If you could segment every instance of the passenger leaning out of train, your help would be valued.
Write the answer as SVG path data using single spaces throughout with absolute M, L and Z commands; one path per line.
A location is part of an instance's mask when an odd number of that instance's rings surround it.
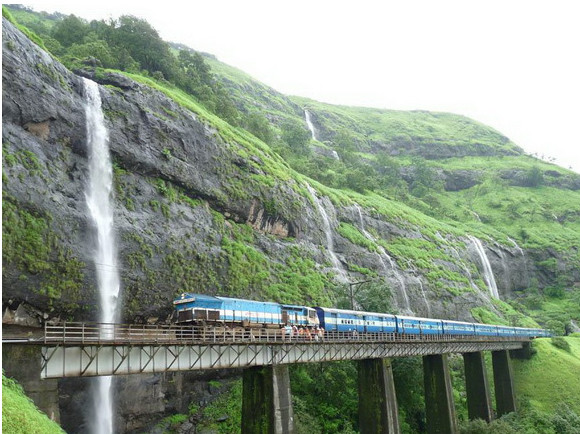
M 293 331 L 291 326 L 287 325 L 282 329 L 282 334 L 283 340 L 290 339 L 292 338 Z

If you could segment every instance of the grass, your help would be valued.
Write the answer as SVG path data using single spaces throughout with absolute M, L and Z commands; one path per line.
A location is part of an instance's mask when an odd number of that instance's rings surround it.
M 528 400 L 532 406 L 538 410 L 549 413 L 554 413 L 559 405 L 564 402 L 576 413 L 580 415 L 580 337 L 564 337 L 563 339 L 569 344 L 570 352 L 555 346 L 550 338 L 537 339 L 533 341 L 533 348 L 537 351 L 530 360 L 513 360 L 514 375 L 516 395 L 519 399 Z
M 2 433 L 19 434 L 41 433 L 45 434 L 58 433 L 64 433 L 60 426 L 50 419 L 36 407 L 32 401 L 25 395 L 21 386 L 15 381 L 2 375 Z

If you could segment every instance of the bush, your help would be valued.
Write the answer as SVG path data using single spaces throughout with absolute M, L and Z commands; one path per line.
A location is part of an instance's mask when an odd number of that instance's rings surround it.
M 577 414 L 565 404 L 562 404 L 556 411 L 556 412 L 552 418 L 552 422 L 553 426 L 555 432 L 559 434 L 575 434 L 580 433 L 580 416 Z
M 551 340 L 552 345 L 558 348 L 568 352 L 571 353 L 571 350 L 570 345 L 566 339 L 562 337 L 552 337 Z

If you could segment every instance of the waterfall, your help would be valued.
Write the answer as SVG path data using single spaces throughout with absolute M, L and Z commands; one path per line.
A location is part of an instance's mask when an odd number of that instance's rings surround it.
M 521 255 L 523 264 L 524 272 L 526 279 L 526 285 L 529 286 L 530 284 L 530 277 L 527 264 L 527 259 L 524 250 L 518 245 L 516 241 L 509 237 L 506 238 L 514 245 L 514 246 L 519 252 Z
M 417 281 L 419 285 L 421 294 L 424 302 L 426 306 L 426 315 L 427 317 L 431 317 L 431 307 L 429 302 L 422 282 L 420 278 L 416 276 Z
M 455 257 L 459 263 L 463 268 L 467 276 L 469 281 L 472 288 L 477 291 L 479 289 L 473 280 L 473 277 L 463 258 L 459 253 L 455 247 L 445 238 L 441 234 L 437 232 L 437 237 L 444 242 L 451 251 L 453 253 L 453 257 Z
M 492 268 L 489 261 L 482 244 L 478 238 L 468 235 L 469 238 L 473 243 L 480 258 L 483 268 L 483 276 L 486 283 L 490 291 L 491 296 L 497 299 L 500 299 Z
M 359 228 L 364 236 L 377 244 L 379 259 L 386 274 L 391 274 L 397 281 L 399 283 L 400 293 L 403 297 L 404 307 L 406 311 L 405 313 L 412 313 L 412 311 L 404 279 L 397 270 L 395 263 L 388 253 L 386 251 L 380 244 L 376 243 L 376 239 L 367 231 L 366 231 L 362 214 L 361 207 L 357 204 L 353 205 L 357 211 L 359 220 Z M 390 266 L 390 270 L 386 265 L 383 258 L 387 259 Z
M 334 251 L 334 242 L 329 218 L 325 208 L 321 201 L 316 194 L 316 192 L 309 184 L 305 184 L 322 218 L 327 245 L 327 249 L 331 258 L 331 261 L 338 274 L 338 280 L 343 283 L 348 282 L 348 277 L 346 271 Z
M 309 111 L 306 109 L 304 109 L 305 118 L 308 128 L 311 132 L 312 140 L 318 141 L 315 133 L 315 129 L 313 124 L 311 120 L 311 116 Z
M 522 248 L 518 245 L 516 241 L 509 237 L 506 238 L 514 245 L 516 249 L 520 252 L 521 256 L 525 258 L 525 254 Z
M 85 194 L 89 214 L 97 234 L 94 257 L 100 300 L 101 314 L 100 323 L 112 323 L 116 321 L 117 303 L 120 287 L 120 281 L 117 266 L 113 219 L 113 206 L 111 202 L 112 190 L 112 166 L 109 154 L 108 143 L 108 132 L 105 126 L 98 84 L 84 78 L 84 87 L 87 101 L 86 106 L 86 121 L 87 143 L 89 155 L 89 180 Z M 96 386 L 93 391 L 94 409 L 94 419 L 92 423 L 92 432 L 96 434 L 111 434 L 113 429 L 112 377 L 98 377 Z M 101 338 L 110 338 L 110 331 L 101 324 Z

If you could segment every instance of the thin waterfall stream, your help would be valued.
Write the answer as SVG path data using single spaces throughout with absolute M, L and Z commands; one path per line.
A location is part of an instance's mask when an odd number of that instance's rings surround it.
M 111 161 L 109 153 L 109 140 L 101 105 L 101 101 L 98 84 L 90 80 L 84 78 L 84 86 L 86 97 L 86 121 L 87 143 L 89 155 L 89 180 L 85 194 L 88 210 L 96 232 L 96 239 L 93 258 L 95 266 L 101 307 L 100 321 L 101 325 L 101 337 L 105 339 L 111 338 L 111 329 L 106 326 L 116 321 L 120 286 L 120 280 L 118 271 L 113 216 L 112 190 L 113 186 L 113 174 Z M 97 377 L 96 384 L 93 389 L 94 417 L 91 423 L 92 432 L 96 434 L 113 434 L 113 418 L 112 377 Z
M 484 249 L 482 242 L 477 238 L 473 236 L 469 235 L 469 238 L 473 243 L 480 258 L 483 268 L 483 276 L 492 297 L 499 299 L 499 294 L 497 286 L 491 265 L 487 256 Z
M 308 184 L 305 184 L 322 218 L 322 222 L 324 226 L 324 231 L 326 238 L 327 245 L 326 246 L 334 268 L 337 272 L 337 277 L 339 281 L 343 283 L 348 282 L 348 275 L 334 251 L 334 244 L 331 226 L 327 211 L 321 201 L 318 197 L 315 190 Z
M 395 263 L 388 253 L 386 251 L 380 244 L 376 243 L 376 238 L 365 229 L 361 208 L 357 203 L 354 206 L 358 214 L 360 230 L 365 237 L 377 244 L 378 252 L 378 256 L 385 273 L 392 274 L 399 284 L 403 298 L 405 313 L 412 313 L 412 311 L 404 279 L 398 271 L 397 271 Z M 390 266 L 390 271 L 387 267 L 382 257 L 386 258 Z
M 314 126 L 312 122 L 310 113 L 308 110 L 304 109 L 305 119 L 307 126 L 311 133 L 311 138 L 316 141 L 317 139 Z

